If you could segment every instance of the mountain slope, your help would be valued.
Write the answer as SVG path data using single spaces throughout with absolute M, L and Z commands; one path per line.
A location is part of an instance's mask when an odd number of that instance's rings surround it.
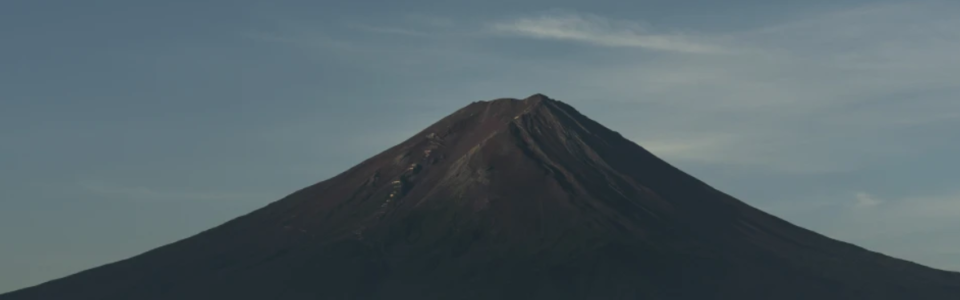
M 960 299 L 960 274 L 941 271 L 878 254 L 810 232 L 753 208 L 676 169 L 625 138 L 582 115 L 568 105 L 538 94 L 522 100 L 506 99 L 475 102 L 445 118 L 411 138 L 330 179 L 294 193 L 263 208 L 192 237 L 132 258 L 1 296 L 0 300 L 69 299 Z

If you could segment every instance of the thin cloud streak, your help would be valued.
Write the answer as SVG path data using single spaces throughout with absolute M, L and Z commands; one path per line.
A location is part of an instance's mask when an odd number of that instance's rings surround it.
M 681 59 L 667 56 L 652 62 L 624 58 L 625 64 L 584 69 L 578 81 L 580 92 L 586 95 L 600 93 L 624 103 L 640 103 L 665 107 L 668 112 L 649 116 L 639 121 L 643 125 L 670 129 L 636 133 L 634 139 L 642 144 L 683 137 L 684 143 L 698 146 L 662 152 L 666 158 L 701 163 L 764 165 L 778 171 L 848 171 L 895 157 L 918 155 L 942 142 L 916 134 L 923 129 L 935 128 L 959 122 L 960 103 L 954 100 L 958 90 L 955 83 L 960 79 L 960 61 L 954 53 L 960 52 L 960 34 L 944 29 L 960 27 L 950 15 L 917 8 L 908 10 L 862 8 L 851 12 L 817 16 L 791 23 L 729 36 L 732 42 L 761 50 L 762 55 L 701 56 Z M 892 19 L 910 23 L 910 27 L 885 24 Z M 836 32 L 857 32 L 857 40 Z M 718 135 L 737 142 L 713 142 Z
M 881 200 L 867 193 L 858 193 L 856 201 L 850 213 L 840 215 L 844 219 L 836 220 L 837 227 L 830 230 L 837 236 L 843 239 L 876 242 L 894 241 L 923 233 L 943 231 L 960 225 L 960 190 L 945 194 L 917 195 L 904 197 L 897 199 Z
M 687 36 L 679 34 L 665 34 L 649 33 L 638 24 L 632 22 L 606 19 L 595 15 L 575 14 L 553 14 L 521 18 L 488 24 L 488 28 L 495 32 L 510 35 L 540 39 L 571 41 L 606 47 L 624 47 L 681 53 L 704 54 L 715 54 L 729 52 L 724 48 L 719 46 L 701 42 Z
M 861 208 L 865 208 L 874 207 L 884 202 L 878 199 L 871 195 L 864 192 L 860 192 L 856 194 L 856 201 L 855 206 Z
M 843 193 L 831 196 L 797 199 L 764 205 L 765 210 L 779 216 L 787 216 L 794 220 L 817 220 L 814 222 L 798 222 L 803 226 L 841 240 L 851 242 L 882 253 L 907 259 L 938 268 L 960 271 L 960 266 L 955 259 L 960 257 L 959 244 L 954 233 L 960 225 L 960 190 L 927 193 L 897 197 L 879 197 L 870 192 Z M 918 242 L 924 246 L 917 248 Z

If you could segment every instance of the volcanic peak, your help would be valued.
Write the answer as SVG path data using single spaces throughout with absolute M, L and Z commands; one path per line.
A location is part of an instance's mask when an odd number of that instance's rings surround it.
M 940 271 L 882 255 L 811 232 L 756 209 L 697 180 L 565 104 L 539 93 L 520 100 L 511 98 L 475 102 L 440 120 L 407 140 L 334 177 L 301 190 L 260 209 L 189 238 L 119 262 L 1 296 L 0 300 L 245 299 L 670 299 L 681 300 L 724 299 L 923 299 L 960 299 L 960 274 Z

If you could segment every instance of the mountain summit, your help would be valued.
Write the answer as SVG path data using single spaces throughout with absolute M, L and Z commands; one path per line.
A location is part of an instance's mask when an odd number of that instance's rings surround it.
M 888 257 L 805 230 L 747 205 L 682 172 L 637 145 L 560 102 L 539 94 L 521 100 L 509 99 L 473 102 L 405 141 L 332 178 L 296 192 L 265 207 L 194 236 L 131 258 L 1 296 L 0 300 L 241 299 L 551 299 L 828 299 L 960 299 L 960 275 Z

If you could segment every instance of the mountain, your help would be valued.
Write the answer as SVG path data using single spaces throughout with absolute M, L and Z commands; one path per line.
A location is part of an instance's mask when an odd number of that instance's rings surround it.
M 733 299 L 960 299 L 960 274 L 937 270 L 879 254 L 805 230 L 747 205 L 690 176 L 563 103 L 538 94 L 522 100 L 508 99 L 473 102 L 405 141 L 332 178 L 296 192 L 265 207 L 194 236 L 118 262 L 0 296 L 0 300 L 241 299 Z

